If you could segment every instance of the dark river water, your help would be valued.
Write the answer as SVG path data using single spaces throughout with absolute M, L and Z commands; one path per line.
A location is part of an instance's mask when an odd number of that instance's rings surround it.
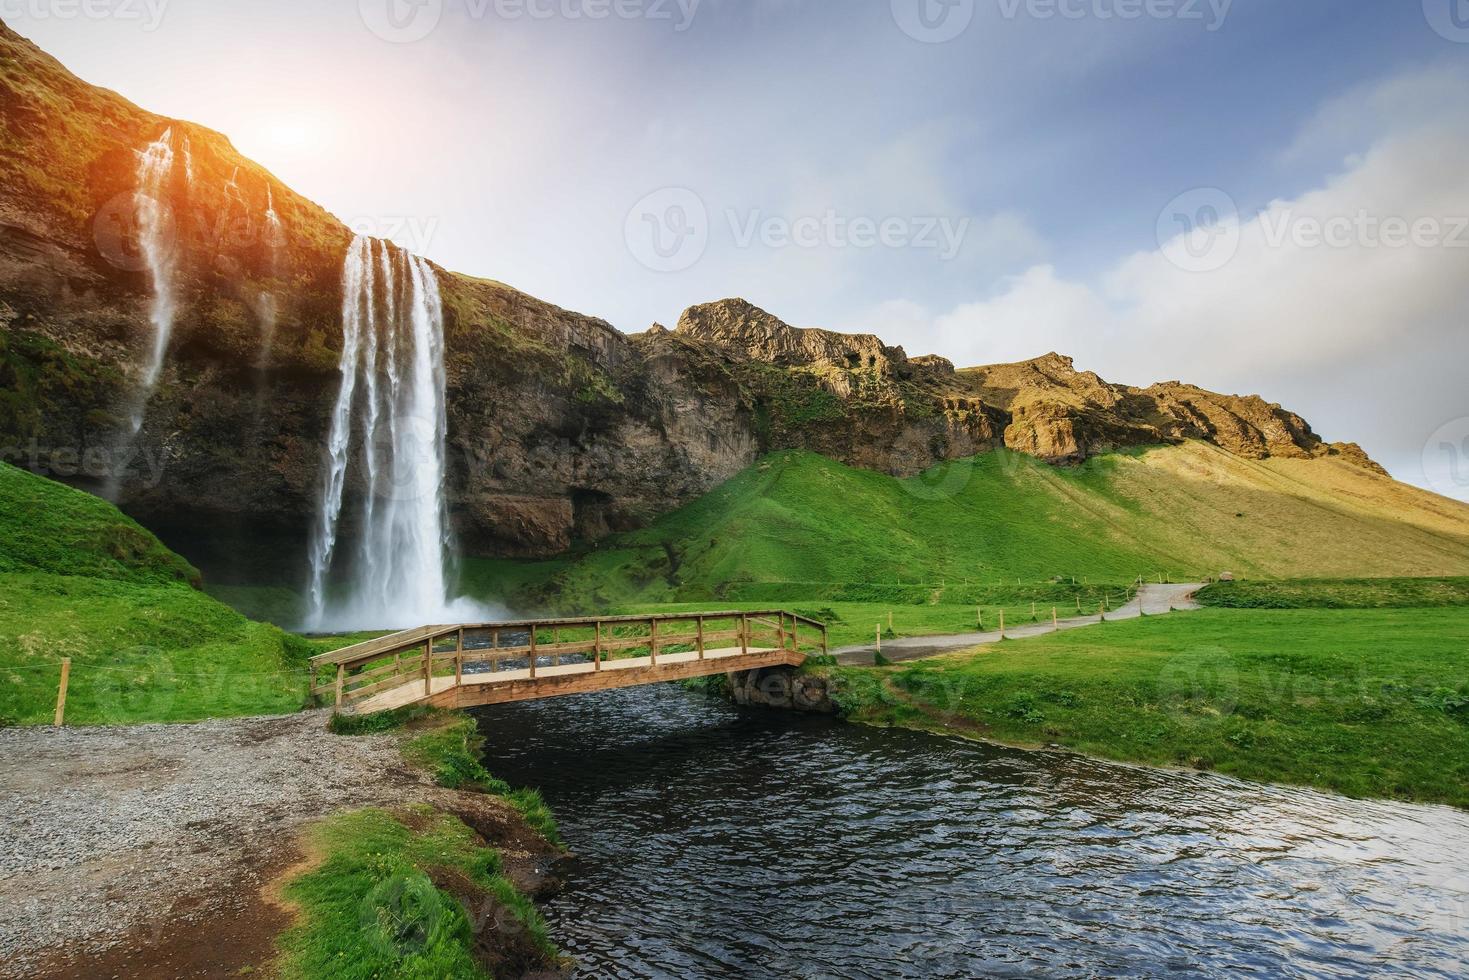
M 779 712 L 743 710 L 665 686 L 486 709 L 479 713 L 492 772 L 543 791 L 575 856 L 563 868 L 566 889 L 545 908 L 554 936 L 587 977 L 892 977 L 1229 975 L 1339 977 L 1370 974 L 1469 977 L 1469 814 L 1444 808 L 1358 802 L 1308 791 L 1242 783 L 1221 777 L 1124 767 L 1061 754 L 1025 752 L 900 731 L 881 731 Z

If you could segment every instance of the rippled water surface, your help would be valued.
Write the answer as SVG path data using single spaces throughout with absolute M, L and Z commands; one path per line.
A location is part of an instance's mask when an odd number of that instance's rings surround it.
M 1122 767 L 1066 755 L 1024 752 L 905 732 L 879 731 L 777 712 L 743 711 L 671 687 L 642 689 L 483 710 L 489 768 L 513 783 L 541 787 L 576 855 L 563 870 L 567 888 L 545 909 L 555 937 L 588 977 L 903 977 L 1161 975 L 1359 976 L 1389 970 L 1408 976 L 1469 976 L 1469 815 L 1450 809 L 1358 802 L 1313 792 L 1240 783 L 1220 777 Z

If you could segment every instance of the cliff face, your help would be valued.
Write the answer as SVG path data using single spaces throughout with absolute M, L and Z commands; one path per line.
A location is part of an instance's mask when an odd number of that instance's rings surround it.
M 0 445 L 11 462 L 96 490 L 115 474 L 119 504 L 211 573 L 300 562 L 319 491 L 329 414 L 340 383 L 342 259 L 353 235 L 339 221 L 242 156 L 218 132 L 153 115 L 81 80 L 0 24 L 0 370 Z M 960 370 L 939 356 L 914 358 L 874 337 L 793 328 L 743 300 L 728 300 L 687 310 L 674 332 L 657 327 L 634 337 L 495 283 L 436 270 L 444 300 L 449 417 L 449 494 L 454 530 L 468 551 L 511 556 L 546 555 L 642 523 L 709 490 L 771 449 L 806 448 L 864 467 L 903 475 L 1004 444 L 1058 463 L 1125 446 L 1201 437 L 1244 455 L 1319 455 L 1338 450 L 1370 467 L 1358 450 L 1324 448 L 1302 419 L 1258 399 L 1232 399 L 1174 383 L 1140 391 L 1108 384 L 1054 355 L 1018 365 Z M 175 163 L 159 193 L 167 209 L 177 315 L 163 372 L 132 450 L 119 454 L 130 392 L 136 389 L 151 339 L 151 281 L 141 253 L 134 204 L 140 150 L 166 133 Z M 361 475 L 348 471 L 346 524 L 361 504 Z

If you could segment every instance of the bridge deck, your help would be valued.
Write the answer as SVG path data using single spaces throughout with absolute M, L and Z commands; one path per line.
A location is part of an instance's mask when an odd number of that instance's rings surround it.
M 533 678 L 529 668 L 463 674 L 461 680 L 452 676 L 434 677 L 428 683 L 419 678 L 354 704 L 353 713 L 372 713 L 388 711 L 423 702 L 449 708 L 512 702 L 671 681 L 788 663 L 798 666 L 803 657 L 776 648 L 743 650 L 735 648 L 706 651 L 701 660 L 696 652 L 665 653 L 658 655 L 656 665 L 649 656 L 604 661 L 599 671 L 593 662 L 538 666 Z
M 778 610 L 642 615 L 419 627 L 312 657 L 312 695 L 333 697 L 339 712 L 370 714 L 420 704 L 456 708 L 551 697 L 693 678 L 779 665 L 800 666 L 809 652 L 828 652 L 825 625 L 793 613 Z

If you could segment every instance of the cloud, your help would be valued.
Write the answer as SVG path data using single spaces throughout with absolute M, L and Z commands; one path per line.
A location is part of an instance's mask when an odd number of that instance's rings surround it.
M 1208 271 L 1189 271 L 1176 261 L 1190 242 L 1182 233 L 1153 249 L 1125 256 L 1091 282 L 1070 281 L 1045 264 L 1005 281 L 996 295 L 922 320 L 910 306 L 900 327 L 907 343 L 974 364 L 1030 357 L 1053 349 L 1074 354 L 1080 364 L 1115 380 L 1138 383 L 1178 377 L 1223 390 L 1257 391 L 1315 412 L 1318 425 L 1359 439 L 1387 457 L 1409 458 L 1451 414 L 1469 415 L 1461 352 L 1469 327 L 1469 75 L 1435 69 L 1388 81 L 1354 97 L 1378 130 L 1369 140 L 1350 131 L 1363 120 L 1348 121 L 1339 104 L 1325 108 L 1303 131 L 1344 145 L 1361 138 L 1366 144 L 1314 189 L 1215 226 L 1227 247 L 1237 232 L 1237 247 L 1213 258 Z

